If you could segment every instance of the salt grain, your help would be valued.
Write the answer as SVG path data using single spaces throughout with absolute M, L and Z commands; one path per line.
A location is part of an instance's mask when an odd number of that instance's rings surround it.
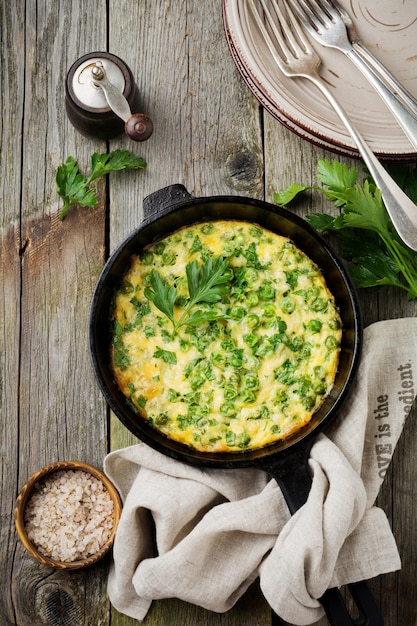
M 104 484 L 97 478 L 82 470 L 61 470 L 46 477 L 35 486 L 35 492 L 28 501 L 25 511 L 25 526 L 29 539 L 43 555 L 60 562 L 71 562 L 84 559 L 94 554 L 102 548 L 110 537 L 113 525 L 113 502 Z

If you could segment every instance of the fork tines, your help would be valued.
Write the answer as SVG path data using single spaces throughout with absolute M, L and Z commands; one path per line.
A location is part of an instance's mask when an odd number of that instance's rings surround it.
M 269 49 L 275 60 L 284 72 L 283 63 L 287 64 L 295 58 L 299 59 L 303 55 L 312 53 L 312 48 L 301 27 L 297 19 L 286 0 L 282 0 L 282 9 L 277 0 L 257 0 L 248 0 L 259 29 Z

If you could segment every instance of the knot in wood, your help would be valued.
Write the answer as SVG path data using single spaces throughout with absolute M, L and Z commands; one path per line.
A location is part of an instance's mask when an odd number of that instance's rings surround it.
M 73 592 L 70 585 L 67 589 L 63 588 L 65 583 L 62 584 L 58 583 L 47 583 L 38 588 L 36 596 L 35 606 L 37 615 L 42 618 L 42 622 L 51 626 L 75 626 L 75 624 L 81 623 L 81 603 L 79 598 Z
M 258 167 L 256 158 L 251 152 L 239 152 L 231 157 L 228 163 L 228 169 L 231 177 L 240 182 L 244 181 L 251 182 L 256 176 Z

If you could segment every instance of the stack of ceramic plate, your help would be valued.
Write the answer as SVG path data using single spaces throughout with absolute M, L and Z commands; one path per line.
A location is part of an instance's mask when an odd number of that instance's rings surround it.
M 330 105 L 315 85 L 306 79 L 285 77 L 279 70 L 259 32 L 246 0 L 223 0 L 223 19 L 228 44 L 235 63 L 241 75 L 254 95 L 269 113 L 294 132 L 315 144 L 332 151 L 356 157 L 357 151 L 352 140 Z M 360 72 L 342 52 L 311 42 L 322 59 L 320 74 L 375 153 L 390 160 L 406 159 L 416 154 L 408 140 L 383 102 Z M 417 98 L 417 6 L 413 0 L 339 0 L 340 4 L 349 12 L 362 41 L 390 70 L 396 78 Z

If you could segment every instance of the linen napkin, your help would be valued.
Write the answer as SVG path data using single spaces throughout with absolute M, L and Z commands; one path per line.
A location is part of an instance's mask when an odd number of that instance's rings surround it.
M 354 386 L 337 417 L 312 446 L 309 462 L 312 478 L 312 487 L 307 503 L 291 517 L 277 482 L 258 469 L 217 470 L 192 467 L 169 458 L 142 444 L 112 452 L 104 460 L 104 470 L 120 492 L 124 505 L 115 540 L 108 584 L 109 599 L 119 611 L 139 620 L 144 619 L 152 600 L 175 597 L 216 612 L 224 612 L 231 608 L 258 576 L 264 596 L 275 612 L 287 621 L 300 626 L 315 623 L 325 613 L 318 600 L 327 589 L 400 569 L 400 558 L 386 514 L 374 504 L 407 416 L 411 410 L 416 393 L 417 375 L 417 318 L 380 321 L 365 329 L 362 358 Z

